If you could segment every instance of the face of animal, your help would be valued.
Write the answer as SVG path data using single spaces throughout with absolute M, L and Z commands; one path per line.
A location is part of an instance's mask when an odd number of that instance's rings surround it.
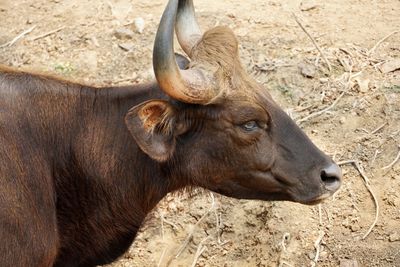
M 178 175 L 185 178 L 192 184 L 199 185 L 228 196 L 240 198 L 271 200 L 289 200 L 309 204 L 316 203 L 331 195 L 339 188 L 341 181 L 341 170 L 335 163 L 320 151 L 273 100 L 266 90 L 247 75 L 240 62 L 238 52 L 238 43 L 232 31 L 225 27 L 217 27 L 202 34 L 195 20 L 192 1 L 170 0 L 163 15 L 154 46 L 154 69 L 160 88 L 171 97 L 172 101 L 152 100 L 132 108 L 126 117 L 127 126 L 141 149 L 152 158 L 167 165 Z M 186 70 L 179 70 L 175 62 L 173 46 L 174 25 L 181 46 L 191 60 Z

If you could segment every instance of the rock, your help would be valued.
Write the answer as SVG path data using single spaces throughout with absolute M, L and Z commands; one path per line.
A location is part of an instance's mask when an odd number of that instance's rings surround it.
M 100 47 L 100 45 L 97 38 L 95 36 L 91 36 L 93 37 L 90 37 L 90 42 L 97 47 Z
M 340 262 L 340 267 L 357 267 L 359 266 L 357 260 L 351 259 L 341 259 Z
M 400 58 L 396 58 L 398 59 L 391 60 L 386 62 L 382 64 L 379 68 L 382 73 L 387 73 L 395 71 L 400 69 Z
M 316 73 L 316 69 L 314 65 L 308 63 L 302 62 L 298 65 L 298 66 L 302 75 L 307 78 L 314 78 Z
M 119 28 L 115 30 L 113 34 L 116 38 L 121 39 L 132 39 L 134 36 L 134 32 L 129 29 L 125 28 Z
M 369 86 L 370 80 L 368 78 L 361 76 L 360 76 L 355 79 L 357 84 L 359 88 L 359 91 L 363 93 L 365 93 L 369 91 Z
M 391 242 L 393 242 L 400 241 L 400 234 L 396 232 L 395 232 L 391 234 L 390 233 L 389 240 Z
M 318 7 L 317 3 L 313 0 L 305 0 L 300 3 L 300 10 L 303 11 L 308 11 L 314 9 Z
M 321 78 L 318 80 L 322 83 L 326 83 L 329 82 L 329 78 Z
M 141 17 L 137 17 L 136 19 L 135 17 L 134 24 L 135 28 L 138 33 L 142 33 L 144 29 L 145 23 L 144 19 Z
M 323 251 L 321 252 L 320 253 L 320 257 L 318 258 L 322 259 L 326 259 L 328 256 L 329 255 L 327 251 Z
M 122 49 L 126 51 L 132 51 L 134 48 L 134 44 L 129 42 L 130 43 L 121 43 L 117 45 Z
M 352 232 L 356 232 L 360 230 L 361 229 L 359 225 L 357 224 L 352 224 L 354 225 L 350 225 L 352 226 L 350 227 Z

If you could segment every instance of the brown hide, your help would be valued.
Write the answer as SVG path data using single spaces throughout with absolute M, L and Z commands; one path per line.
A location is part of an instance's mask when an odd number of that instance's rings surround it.
M 0 248 L 0 266 L 53 266 L 91 266 L 112 261 L 126 250 L 132 241 L 145 216 L 166 193 L 176 189 L 177 185 L 163 173 L 162 169 L 138 149 L 124 122 L 124 116 L 131 107 L 149 98 L 163 97 L 155 84 L 134 87 L 98 89 L 55 79 L 48 76 L 41 76 L 0 68 L 0 168 L 0 237 L 2 241 Z

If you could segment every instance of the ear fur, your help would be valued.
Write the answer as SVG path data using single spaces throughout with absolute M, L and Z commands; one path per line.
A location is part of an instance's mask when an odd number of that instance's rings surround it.
M 175 150 L 176 141 L 174 133 L 175 132 L 176 124 L 175 110 L 168 101 L 160 100 L 150 100 L 131 108 L 125 117 L 125 122 L 130 132 L 141 149 L 149 156 L 155 160 L 161 162 L 165 161 L 171 157 Z

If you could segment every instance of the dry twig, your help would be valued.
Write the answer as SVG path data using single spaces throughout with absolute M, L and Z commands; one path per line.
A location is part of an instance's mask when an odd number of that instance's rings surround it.
M 301 23 L 298 18 L 293 12 L 292 14 L 294 18 L 297 23 L 306 34 L 311 40 L 314 45 L 319 52 L 325 62 L 326 63 L 330 73 L 332 70 L 330 62 L 328 60 L 315 40 L 311 35 L 305 28 Z
M 202 246 L 204 245 L 202 244 L 210 238 L 210 236 L 208 236 L 202 240 L 199 244 L 197 248 L 193 262 L 191 266 L 191 267 L 195 267 L 199 258 L 201 255 L 207 248 L 206 246 Z
M 376 149 L 373 157 L 370 164 L 373 165 L 378 155 L 381 151 L 380 151 L 377 149 Z
M 166 219 L 162 213 L 160 215 L 162 222 L 163 222 L 171 226 L 174 231 L 179 229 L 177 225 L 174 223 Z
M 221 217 L 221 213 L 218 213 L 216 209 L 215 212 L 214 210 L 216 218 L 217 238 L 218 244 L 222 244 L 221 237 L 221 224 L 222 226 Z
M 33 31 L 34 28 L 36 28 L 36 25 L 24 31 L 15 37 L 15 38 L 8 42 L 1 45 L 0 44 L 0 48 L 6 47 L 10 47 L 11 46 L 15 43 L 20 39 L 26 35 Z
M 286 251 L 286 242 L 289 242 L 290 238 L 290 233 L 286 232 L 285 232 L 282 237 L 281 244 L 282 249 L 280 254 L 279 257 L 279 262 L 278 267 L 281 267 L 285 265 L 292 266 L 283 260 L 282 261 L 282 256 Z
M 388 124 L 388 122 L 385 122 L 385 123 L 381 125 L 377 128 L 371 132 L 370 131 L 370 135 L 372 135 L 376 133 L 382 129 L 382 128 Z
M 388 165 L 380 169 L 384 170 L 388 169 L 394 166 L 400 158 L 400 145 L 398 145 L 399 150 L 397 155 L 393 161 Z
M 65 26 L 61 26 L 63 27 L 60 27 L 56 29 L 40 35 L 34 37 L 29 40 L 35 41 L 42 38 L 46 37 L 62 30 L 66 27 Z
M 323 109 L 316 112 L 312 113 L 307 116 L 296 121 L 299 124 L 310 119 L 318 116 L 328 111 L 334 107 L 336 106 L 336 105 L 339 101 L 351 88 L 351 80 L 361 74 L 361 71 L 357 73 L 353 74 L 352 73 L 352 69 L 351 67 L 349 74 L 348 80 L 346 84 L 345 88 L 342 92 L 331 105 Z
M 395 34 L 400 32 L 399 30 L 395 30 L 397 31 L 394 31 L 387 35 L 381 39 L 369 50 L 368 49 L 367 55 L 371 55 L 381 43 L 387 39 L 394 34 Z
M 286 243 L 290 238 L 290 233 L 285 232 L 283 235 L 281 242 L 281 245 L 283 249 L 283 251 L 286 251 Z
M 159 261 L 157 265 L 157 267 L 160 267 L 163 261 L 165 254 L 167 250 L 166 246 L 163 250 L 163 251 L 160 257 Z
M 194 232 L 196 228 L 205 218 L 214 208 L 215 204 L 215 199 L 213 194 L 211 192 L 210 194 L 212 201 L 211 206 L 207 212 L 202 215 L 202 216 L 196 223 L 192 228 L 190 232 L 185 240 L 182 244 L 175 257 L 176 258 L 178 258 L 184 250 L 190 241 L 192 240 Z
M 379 210 L 380 210 L 378 201 L 374 193 L 374 192 L 370 186 L 369 180 L 367 176 L 365 174 L 360 165 L 358 160 L 348 160 L 344 161 L 338 162 L 338 165 L 342 165 L 351 164 L 356 167 L 356 168 L 363 179 L 366 187 L 370 193 L 374 201 L 376 209 L 375 217 L 374 221 L 369 228 L 362 238 L 363 239 L 365 239 L 370 233 L 375 226 L 378 220 L 379 214 Z
M 162 213 L 160 213 L 161 225 L 161 234 L 162 240 L 163 242 L 165 238 L 164 237 L 164 226 L 163 221 L 164 223 L 164 217 Z M 164 257 L 165 253 L 167 249 L 166 246 L 163 250 L 163 251 L 160 257 L 159 262 L 158 261 L 157 267 L 160 267 Z
M 317 240 L 315 241 L 314 246 L 316 250 L 316 254 L 314 260 L 313 260 L 315 264 L 318 262 L 319 257 L 321 248 L 321 244 L 322 240 L 325 235 L 325 234 L 326 233 L 321 231 L 319 236 Z
M 297 120 L 298 125 L 299 124 L 310 119 L 320 115 L 328 111 L 334 107 L 344 95 L 347 91 L 343 91 L 336 99 L 331 105 L 319 111 L 312 113 L 305 117 L 301 119 Z

